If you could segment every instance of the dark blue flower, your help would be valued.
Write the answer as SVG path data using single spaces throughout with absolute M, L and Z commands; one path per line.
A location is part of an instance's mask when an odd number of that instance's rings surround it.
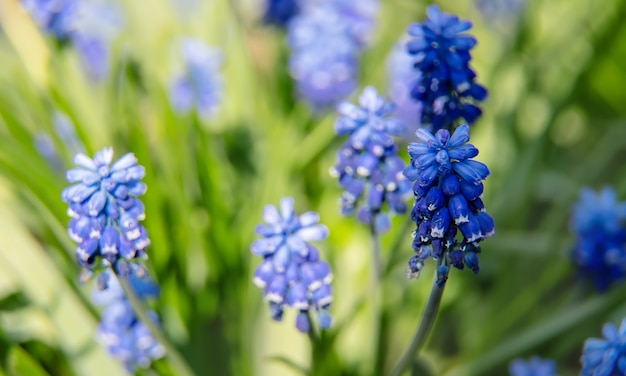
M 265 11 L 263 17 L 264 22 L 278 26 L 283 27 L 300 11 L 299 0 L 266 0 L 265 7 Z
M 279 211 L 274 205 L 267 205 L 264 209 L 263 217 L 266 223 L 257 226 L 256 233 L 262 237 L 251 245 L 252 254 L 264 256 L 264 260 L 255 271 L 254 283 L 264 290 L 265 300 L 269 302 L 271 314 L 274 320 L 280 321 L 285 308 L 290 307 L 300 311 L 296 321 L 297 328 L 304 333 L 310 328 L 309 311 L 317 311 L 319 326 L 327 329 L 332 321 L 328 313 L 332 299 L 332 289 L 330 285 L 332 278 L 330 266 L 319 258 L 319 251 L 307 242 L 322 240 L 328 236 L 328 229 L 319 223 L 319 214 L 312 212 L 307 212 L 299 216 L 294 212 L 294 200 L 290 197 L 281 199 Z
M 371 224 L 373 220 L 378 233 L 386 231 L 389 226 L 389 220 L 382 207 L 387 202 L 391 212 L 403 214 L 406 210 L 406 195 L 410 190 L 411 184 L 402 174 L 406 164 L 398 155 L 398 149 L 392 136 L 400 134 L 404 131 L 403 123 L 389 116 L 393 109 L 392 105 L 379 95 L 373 87 L 366 87 L 359 99 L 360 107 L 344 101 L 337 107 L 340 115 L 335 124 L 335 132 L 341 136 L 348 135 L 348 139 L 338 153 L 338 161 L 331 170 L 331 174 L 338 178 L 344 192 L 342 199 L 342 214 L 352 215 L 359 203 L 358 218 L 362 223 Z
M 71 238 L 79 244 L 76 250 L 78 265 L 89 270 L 95 268 L 100 259 L 106 267 L 112 265 L 117 267 L 118 261 L 146 257 L 145 250 L 150 243 L 146 230 L 140 223 L 145 217 L 144 205 L 137 197 L 144 194 L 147 188 L 141 180 L 145 174 L 145 168 L 137 164 L 137 159 L 132 153 L 128 153 L 112 164 L 113 148 L 106 148 L 95 154 L 93 160 L 81 152 L 75 156 L 74 161 L 79 167 L 67 171 L 67 180 L 75 184 L 65 189 L 62 194 L 63 201 L 69 204 L 68 214 L 72 217 L 68 231 Z
M 372 30 L 376 6 L 376 2 L 369 0 L 358 2 L 334 1 L 306 3 L 302 10 L 288 25 L 288 42 L 292 52 L 289 63 L 290 73 L 296 82 L 298 94 L 316 110 L 326 109 L 347 96 L 356 88 L 359 56 Z
M 615 191 L 607 186 L 598 194 L 588 188 L 582 190 L 579 202 L 574 206 L 571 226 L 575 233 L 577 238 L 573 253 L 573 258 L 581 274 L 594 280 L 596 287 L 600 290 L 605 290 L 614 282 L 623 280 L 626 275 L 626 202 L 618 202 Z
M 413 184 L 415 203 L 411 215 L 417 226 L 413 243 L 416 254 L 409 262 L 408 275 L 412 277 L 418 276 L 427 258 L 440 259 L 443 266 L 451 265 L 461 270 L 466 266 L 477 274 L 479 270 L 479 242 L 495 233 L 493 218 L 485 211 L 481 197 L 483 192 L 483 181 L 490 173 L 486 165 L 472 159 L 478 155 L 478 149 L 472 145 L 467 143 L 470 139 L 469 125 L 465 124 L 457 128 L 453 134 L 443 128 L 434 134 L 424 129 L 419 129 L 416 134 L 420 142 L 409 144 L 410 165 L 402 172 Z M 439 268 L 438 272 L 442 286 L 447 277 L 447 269 Z
M 163 357 L 165 353 L 165 349 L 152 335 L 149 329 L 136 315 L 116 277 L 109 270 L 100 274 L 106 278 L 99 278 L 99 283 L 93 294 L 93 301 L 104 308 L 98 328 L 97 338 L 107 349 L 112 356 L 122 361 L 130 372 L 134 372 L 136 368 L 147 368 L 153 360 Z M 146 276 L 140 276 L 135 272 L 131 272 L 127 278 L 138 297 L 143 300 L 159 296 L 160 290 L 156 283 Z M 149 315 L 154 324 L 158 325 L 159 321 L 155 312 L 149 310 Z
M 203 118 L 210 118 L 215 112 L 220 102 L 222 93 L 222 80 L 220 72 L 221 56 L 218 51 L 210 48 L 202 40 L 188 38 L 182 41 L 182 54 L 185 68 L 175 76 L 170 87 L 170 100 L 175 110 L 180 113 L 189 113 L 194 107 Z
M 536 355 L 527 360 L 521 359 L 516 359 L 510 363 L 509 368 L 510 376 L 557 376 L 557 365 L 553 360 L 547 359 L 542 359 Z
M 609 323 L 605 324 L 602 331 L 604 338 L 590 338 L 585 341 L 581 358 L 582 368 L 580 376 L 617 376 L 626 374 L 626 318 L 621 323 L 619 329 L 613 324 Z
M 407 44 L 407 50 L 413 57 L 413 65 L 421 76 L 411 93 L 416 100 L 422 103 L 421 116 L 421 122 L 423 126 L 431 126 L 433 131 L 443 128 L 451 129 L 459 119 L 463 119 L 471 125 L 481 114 L 481 109 L 471 103 L 484 100 L 487 96 L 487 90 L 475 82 L 476 73 L 468 66 L 471 59 L 470 51 L 476 44 L 476 38 L 463 33 L 472 27 L 471 22 L 441 11 L 435 4 L 426 9 L 428 17 L 422 24 L 414 23 L 408 29 L 408 33 L 413 38 Z

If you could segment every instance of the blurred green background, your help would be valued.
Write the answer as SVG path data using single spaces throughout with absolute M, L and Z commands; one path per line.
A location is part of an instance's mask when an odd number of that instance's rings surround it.
M 201 0 L 190 13 L 165 0 L 118 2 L 124 11 L 124 30 L 114 45 L 110 79 L 96 85 L 84 76 L 74 50 L 60 47 L 37 28 L 15 0 L 0 0 L 0 375 L 124 375 L 124 370 L 94 339 L 99 312 L 90 301 L 91 286 L 79 286 L 73 243 L 68 237 L 66 207 L 60 197 L 76 146 L 68 145 L 53 129 L 53 115 L 59 110 L 71 119 L 78 137 L 89 155 L 111 144 L 117 156 L 133 151 L 147 171 L 146 226 L 151 237 L 149 269 L 162 288 L 162 297 L 154 304 L 167 334 L 199 375 L 298 375 L 310 367 L 311 351 L 307 336 L 296 331 L 293 311 L 280 323 L 272 322 L 261 292 L 250 280 L 259 259 L 248 251 L 265 203 L 277 204 L 281 196 L 295 196 L 297 211 L 317 210 L 332 234 L 319 248 L 334 270 L 334 327 L 324 336 L 324 348 L 314 372 L 327 375 L 382 375 L 395 364 L 410 340 L 430 290 L 433 264 L 419 280 L 406 280 L 404 270 L 411 255 L 411 227 L 406 218 L 394 217 L 392 231 L 382 238 L 387 269 L 382 288 L 382 308 L 373 307 L 371 296 L 371 244 L 366 227 L 339 214 L 340 189 L 328 171 L 343 140 L 333 135 L 334 112 L 315 115 L 293 96 L 293 85 L 286 71 L 287 51 L 284 32 L 260 24 L 260 3 L 252 1 Z M 623 200 L 626 192 L 626 0 L 528 0 L 520 11 L 502 18 L 485 17 L 475 2 L 439 1 L 443 10 L 473 21 L 478 44 L 472 59 L 480 82 L 491 91 L 482 117 L 472 129 L 472 141 L 481 151 L 478 159 L 488 164 L 493 174 L 486 180 L 485 203 L 496 221 L 497 235 L 484 242 L 480 273 L 451 271 L 438 320 L 420 360 L 424 375 L 504 375 L 511 359 L 536 354 L 558 360 L 560 375 L 577 375 L 583 339 L 599 335 L 604 321 L 619 322 L 626 314 L 626 286 L 620 285 L 601 295 L 577 278 L 569 254 L 574 239 L 569 229 L 570 210 L 582 186 L 614 185 Z M 223 50 L 224 97 L 216 117 L 206 122 L 192 115 L 178 116 L 171 109 L 167 95 L 168 80 L 176 63 L 174 42 L 189 34 Z M 386 57 L 411 22 L 423 20 L 427 2 L 407 0 L 382 1 L 375 37 L 361 60 L 360 86 L 373 85 L 385 93 L 388 83 Z M 43 134 L 51 140 L 58 161 L 42 156 L 36 145 Z M 173 374 L 165 359 L 139 374 Z

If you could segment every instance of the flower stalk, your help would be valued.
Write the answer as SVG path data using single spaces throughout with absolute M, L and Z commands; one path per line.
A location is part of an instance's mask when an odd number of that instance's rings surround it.
M 419 354 L 419 352 L 426 341 L 434 324 L 437 315 L 444 290 L 445 284 L 439 286 L 438 282 L 437 273 L 435 275 L 430 295 L 419 325 L 411 342 L 400 360 L 389 375 L 392 376 L 399 376 L 410 364 L 412 359 Z M 439 265 L 443 264 L 441 259 Z
M 148 328 L 153 337 L 166 349 L 166 356 L 176 375 L 183 376 L 196 376 L 176 348 L 167 338 L 160 328 L 159 329 L 149 317 L 148 311 L 128 280 L 119 274 L 116 268 L 112 267 L 111 270 L 115 275 L 119 282 L 133 310 L 137 316 Z

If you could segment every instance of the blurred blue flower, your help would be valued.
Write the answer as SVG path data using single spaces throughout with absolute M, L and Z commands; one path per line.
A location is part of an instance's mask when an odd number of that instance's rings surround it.
M 617 376 L 626 374 L 626 318 L 621 323 L 619 329 L 613 324 L 609 323 L 605 324 L 602 331 L 604 338 L 590 338 L 585 341 L 581 358 L 582 368 L 580 376 Z
M 581 274 L 594 280 L 596 287 L 600 290 L 605 290 L 614 282 L 623 280 L 626 275 L 626 202 L 618 202 L 614 188 L 607 187 L 597 194 L 588 187 L 581 191 L 580 199 L 573 208 L 571 226 L 576 235 L 576 244 L 573 251 L 573 258 L 578 267 Z
M 221 75 L 219 70 L 221 63 L 221 53 L 207 46 L 201 39 L 186 38 L 182 42 L 181 47 L 184 64 L 184 70 L 176 75 L 170 87 L 170 98 L 173 108 L 179 113 L 189 113 L 194 107 L 203 118 L 208 118 L 214 114 L 220 102 L 223 88 Z
M 87 270 L 93 270 L 101 257 L 103 265 L 126 268 L 117 261 L 146 257 L 145 250 L 150 243 L 146 230 L 140 223 L 145 217 L 144 206 L 138 197 L 144 194 L 147 188 L 141 180 L 145 174 L 145 168 L 137 164 L 137 159 L 132 153 L 128 153 L 112 164 L 113 148 L 105 148 L 101 151 L 96 153 L 93 159 L 79 152 L 75 157 L 73 162 L 81 167 L 68 170 L 66 176 L 68 181 L 75 184 L 65 189 L 62 194 L 63 201 L 69 204 L 68 214 L 72 217 L 68 232 L 71 238 L 79 244 L 76 251 L 78 265 Z
M 509 368 L 510 376 L 557 376 L 557 367 L 556 362 L 550 359 L 542 359 L 537 356 L 532 356 L 529 360 L 521 359 L 516 359 L 510 363 Z
M 471 159 L 478 155 L 478 148 L 468 143 L 470 139 L 469 125 L 465 124 L 458 127 L 451 136 L 448 130 L 442 129 L 433 134 L 424 129 L 419 129 L 416 134 L 420 142 L 409 144 L 410 165 L 404 170 L 404 175 L 414 183 L 413 187 L 415 202 L 411 215 L 417 226 L 414 238 L 413 247 L 416 253 L 409 262 L 409 277 L 418 277 L 425 261 L 430 255 L 435 259 L 441 259 L 444 266 L 451 265 L 459 269 L 467 267 L 478 273 L 479 269 L 479 261 L 477 255 L 480 251 L 479 242 L 495 234 L 493 219 L 486 211 L 481 198 L 484 187 L 482 181 L 491 173 L 485 164 Z M 441 268 L 440 285 L 444 284 L 447 277 L 447 269 Z M 457 230 L 462 235 L 461 243 L 457 239 Z
M 34 138 L 34 145 L 37 151 L 46 161 L 52 169 L 58 172 L 63 170 L 63 161 L 57 150 L 53 140 L 47 133 L 43 132 L 38 132 Z
M 116 277 L 109 271 L 105 271 L 101 275 L 100 281 L 105 280 L 105 285 L 99 283 L 93 292 L 93 299 L 96 304 L 104 307 L 98 329 L 97 338 L 107 349 L 112 356 L 122 361 L 129 372 L 134 372 L 136 368 L 147 368 L 153 360 L 159 359 L 165 355 L 165 348 L 154 338 L 146 325 L 136 315 Z M 138 297 L 143 300 L 159 296 L 160 290 L 156 283 L 146 276 L 141 277 L 132 272 L 127 278 Z M 160 323 L 155 312 L 149 310 L 149 315 L 154 324 Z
M 332 299 L 332 289 L 330 285 L 332 276 L 329 264 L 319 259 L 319 251 L 307 242 L 323 240 L 328 236 L 328 229 L 319 223 L 319 214 L 312 212 L 307 212 L 299 216 L 294 212 L 294 200 L 289 197 L 281 199 L 280 210 L 271 204 L 264 207 L 263 217 L 266 223 L 257 226 L 256 233 L 262 237 L 251 245 L 252 254 L 264 257 L 264 261 L 256 269 L 253 282 L 264 290 L 265 300 L 269 302 L 271 313 L 274 320 L 281 321 L 285 307 L 290 307 L 300 311 L 296 320 L 296 327 L 302 332 L 308 332 L 310 327 L 309 312 L 313 310 L 317 311 L 319 326 L 328 329 L 332 320 L 328 312 Z
M 523 9 L 527 2 L 526 0 L 475 0 L 476 5 L 486 23 L 492 26 L 502 28 L 506 28 L 514 25 L 516 20 L 521 19 L 524 9 Z
M 422 24 L 414 23 L 408 29 L 409 35 L 413 37 L 407 44 L 407 50 L 413 57 L 413 65 L 417 71 L 421 73 L 421 77 L 413 88 L 411 94 L 418 101 L 422 103 L 421 122 L 423 126 L 430 126 L 434 132 L 442 128 L 452 129 L 458 120 L 463 119 L 471 125 L 483 112 L 471 102 L 483 101 L 487 96 L 487 90 L 475 82 L 476 73 L 468 66 L 471 59 L 470 51 L 477 43 L 475 38 L 463 33 L 472 27 L 471 22 L 441 11 L 435 4 L 426 9 L 428 17 Z
M 74 124 L 68 116 L 62 112 L 56 111 L 53 116 L 53 127 L 56 134 L 70 152 L 74 154 L 85 151 L 84 145 L 77 135 Z
M 386 213 L 382 211 L 383 204 L 388 203 L 391 212 L 403 214 L 406 210 L 406 196 L 412 185 L 402 174 L 406 164 L 398 155 L 398 148 L 392 136 L 401 134 L 404 129 L 403 123 L 390 116 L 394 106 L 380 96 L 373 87 L 366 87 L 359 99 L 360 107 L 348 102 L 339 103 L 338 110 L 340 115 L 335 124 L 335 132 L 340 136 L 349 135 L 348 139 L 338 153 L 337 163 L 331 170 L 331 174 L 337 178 L 344 191 L 342 198 L 342 214 L 351 216 L 364 195 L 366 202 L 362 203 L 357 215 L 360 221 L 367 224 L 374 222 L 377 233 L 388 231 L 389 219 Z
M 73 19 L 79 2 L 78 0 L 21 0 L 22 5 L 31 16 L 39 27 L 47 33 L 52 35 L 61 40 L 67 40 L 74 31 Z
M 373 0 L 355 2 L 336 0 L 304 3 L 302 11 L 288 24 L 288 42 L 292 51 L 289 63 L 289 70 L 296 82 L 298 94 L 315 110 L 323 110 L 333 106 L 354 91 L 357 85 L 358 62 L 359 56 L 373 30 L 375 16 L 377 8 L 377 2 Z
M 75 47 L 87 75 L 95 81 L 100 81 L 108 76 L 110 64 L 110 43 L 118 35 L 123 23 L 121 12 L 113 3 L 102 1 L 51 0 L 22 0 L 22 4 L 31 15 L 37 24 L 47 33 L 62 41 L 69 40 Z
M 406 42 L 403 37 L 403 42 L 396 44 L 389 55 L 387 62 L 389 85 L 388 91 L 390 99 L 395 105 L 394 115 L 404 123 L 406 131 L 406 136 L 412 136 L 421 125 L 421 111 L 422 103 L 416 100 L 411 94 L 412 89 L 417 85 L 421 77 L 420 72 L 414 69 L 412 63 L 413 59 L 404 47 Z
M 263 17 L 264 22 L 278 26 L 283 27 L 300 11 L 299 0 L 265 0 L 265 11 Z

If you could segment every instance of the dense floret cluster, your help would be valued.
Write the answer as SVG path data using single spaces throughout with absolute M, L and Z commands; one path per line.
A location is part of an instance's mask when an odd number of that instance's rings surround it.
M 420 142 L 410 144 L 408 148 L 411 159 L 410 164 L 404 171 L 405 176 L 413 183 L 415 202 L 411 215 L 417 226 L 414 238 L 413 247 L 416 253 L 409 262 L 409 272 L 411 276 L 418 276 L 426 260 L 430 257 L 441 261 L 438 273 L 442 286 L 447 278 L 450 265 L 462 270 L 465 265 L 477 273 L 479 269 L 478 255 L 480 251 L 479 242 L 495 234 L 493 219 L 486 211 L 481 197 L 484 187 L 482 182 L 490 173 L 486 165 L 473 159 L 478 153 L 478 149 L 469 143 L 470 137 L 469 126 L 465 124 L 457 128 L 452 135 L 446 130 L 438 130 L 435 135 L 424 129 L 418 130 L 416 134 Z M 462 235 L 457 238 L 458 231 Z
M 299 216 L 294 212 L 294 199 L 287 197 L 280 200 L 280 211 L 274 205 L 268 205 L 264 208 L 263 217 L 266 223 L 257 226 L 256 231 L 262 238 L 254 242 L 251 247 L 252 254 L 265 258 L 255 271 L 254 283 L 264 290 L 265 300 L 269 302 L 271 313 L 274 320 L 281 321 L 285 308 L 290 307 L 299 311 L 296 321 L 296 327 L 302 332 L 308 332 L 310 328 L 309 313 L 316 310 L 320 327 L 325 328 L 330 327 L 332 320 L 328 310 L 332 301 L 332 274 L 329 264 L 319 258 L 319 251 L 307 242 L 324 240 L 329 235 L 326 226 L 319 224 L 319 214 L 312 212 L 307 212 Z

